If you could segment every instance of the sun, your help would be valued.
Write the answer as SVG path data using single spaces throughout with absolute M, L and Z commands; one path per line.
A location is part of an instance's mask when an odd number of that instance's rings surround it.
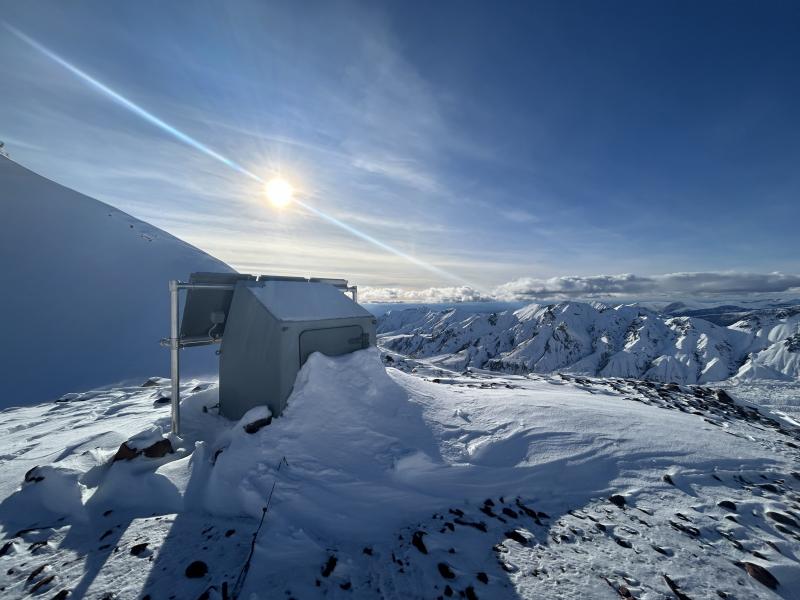
M 286 206 L 291 202 L 294 192 L 292 185 L 286 180 L 281 177 L 274 177 L 267 182 L 265 186 L 266 196 L 273 206 L 278 208 L 282 208 Z

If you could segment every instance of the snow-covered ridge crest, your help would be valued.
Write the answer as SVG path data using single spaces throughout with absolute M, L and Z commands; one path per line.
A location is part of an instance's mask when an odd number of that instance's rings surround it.
M 3 390 L 0 396 L 0 408 L 55 399 L 61 395 L 128 380 L 138 381 L 168 372 L 168 358 L 158 345 L 158 340 L 168 333 L 168 279 L 185 278 L 191 271 L 227 271 L 231 268 L 200 250 L 151 225 L 106 204 L 55 183 L 5 158 L 0 156 L 0 217 L 3 227 L 0 237 L 0 267 L 4 288 L 0 298 L 5 352 L 2 361 Z M 215 363 L 213 355 L 195 351 L 185 365 L 196 373 L 211 372 Z
M 556 304 L 532 304 L 515 311 L 477 313 L 458 308 L 442 311 L 434 311 L 418 308 L 390 312 L 379 319 L 380 343 L 385 349 L 417 358 L 427 358 L 444 367 L 452 369 L 471 367 L 514 373 L 562 371 L 596 376 L 633 378 L 688 384 L 720 381 L 733 377 L 744 379 L 760 378 L 789 380 L 800 378 L 800 306 L 756 312 L 725 328 L 696 317 L 670 317 L 636 304 L 610 307 L 598 303 L 564 302 Z

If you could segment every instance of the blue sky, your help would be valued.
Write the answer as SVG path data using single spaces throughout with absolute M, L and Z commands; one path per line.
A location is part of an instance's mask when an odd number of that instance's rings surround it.
M 601 275 L 657 276 L 663 289 L 666 274 L 692 272 L 727 273 L 735 289 L 743 273 L 758 292 L 793 286 L 798 272 L 800 197 L 800 4 L 776 2 L 238 2 L 45 2 L 4 4 L 3 20 L 153 114 L 263 178 L 282 172 L 313 207 L 453 276 L 444 277 L 382 250 L 298 206 L 280 212 L 264 201 L 260 184 L 178 140 L 115 103 L 6 29 L 0 27 L 0 135 L 14 159 L 46 176 L 150 221 L 245 271 L 346 276 L 362 285 L 400 291 L 452 286 L 489 295 L 511 282 L 598 282 Z M 766 284 L 752 274 L 785 273 Z

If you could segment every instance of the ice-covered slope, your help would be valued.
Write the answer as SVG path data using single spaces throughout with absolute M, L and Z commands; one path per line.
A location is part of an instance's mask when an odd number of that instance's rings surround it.
M 169 405 L 160 401 L 167 386 L 119 388 L 78 395 L 56 403 L 9 409 L 0 423 L 0 595 L 4 598 L 287 598 L 497 599 L 516 598 L 713 598 L 792 599 L 800 586 L 800 472 L 800 435 L 788 419 L 778 419 L 708 388 L 564 376 L 458 375 L 404 360 L 385 370 L 375 348 L 335 358 L 313 354 L 301 370 L 284 416 L 269 422 L 258 407 L 236 424 L 217 415 L 217 386 L 186 381 L 182 404 L 183 438 L 170 438 L 174 451 L 112 460 L 123 440 L 140 451 L 155 441 L 169 421 Z
M 800 311 L 797 307 L 763 310 L 725 328 L 698 318 L 665 316 L 638 305 L 609 306 L 576 302 L 551 305 L 533 304 L 519 310 L 496 313 L 473 313 L 458 309 L 435 311 L 418 308 L 389 312 L 378 320 L 381 344 L 389 350 L 417 358 L 429 358 L 445 367 L 459 369 L 469 366 L 513 373 L 558 371 L 603 376 L 623 377 L 692 384 L 723 380 L 733 376 L 744 378 L 796 379 L 800 377 Z
M 0 407 L 47 400 L 69 392 L 168 372 L 168 357 L 157 341 L 168 334 L 168 279 L 188 277 L 189 272 L 203 270 L 231 270 L 228 266 L 187 243 L 110 206 L 41 177 L 6 158 L 0 156 L 0 276 L 3 282 L 0 297 L 0 318 L 2 333 Z M 212 370 L 212 356 L 196 354 L 190 357 L 189 368 Z

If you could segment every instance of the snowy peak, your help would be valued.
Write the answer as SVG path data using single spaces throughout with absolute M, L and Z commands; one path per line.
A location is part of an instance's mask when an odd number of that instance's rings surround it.
M 775 379 L 792 379 L 800 377 L 800 330 L 800 307 L 780 308 L 751 314 L 727 328 L 699 318 L 686 316 L 669 317 L 639 305 L 622 305 L 611 307 L 598 303 L 563 302 L 549 305 L 532 304 L 518 310 L 495 313 L 471 313 L 464 309 L 433 311 L 419 308 L 389 312 L 379 320 L 381 343 L 389 350 L 419 358 L 428 358 L 444 367 L 461 370 L 469 366 L 511 373 L 548 372 L 559 371 L 601 376 L 634 378 L 689 384 L 723 380 L 735 376 L 741 378 L 764 377 Z

